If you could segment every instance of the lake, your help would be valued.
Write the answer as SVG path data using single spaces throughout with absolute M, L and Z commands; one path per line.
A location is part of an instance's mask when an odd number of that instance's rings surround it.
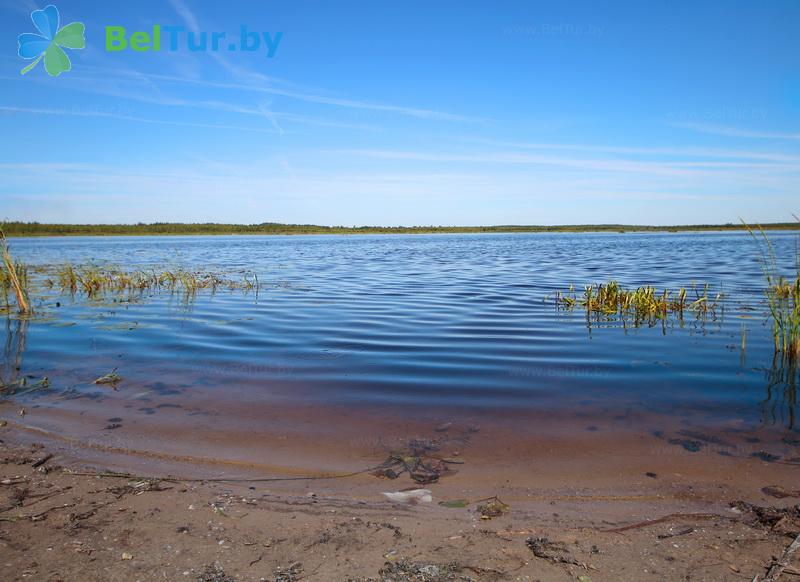
M 47 290 L 30 322 L 7 319 L 3 378 L 48 376 L 50 388 L 18 397 L 3 413 L 9 418 L 26 405 L 25 425 L 37 434 L 61 439 L 73 446 L 185 458 L 254 460 L 251 435 L 284 434 L 298 446 L 312 434 L 316 442 L 346 434 L 350 449 L 364 439 L 372 448 L 441 423 L 512 427 L 551 435 L 585 430 L 610 433 L 623 420 L 626 434 L 650 434 L 663 425 L 700 432 L 735 434 L 782 457 L 792 453 L 780 441 L 797 428 L 796 372 L 775 364 L 756 245 L 748 233 L 580 234 L 149 237 L 93 237 L 10 239 L 13 254 L 36 267 L 92 263 L 132 269 L 198 269 L 259 280 L 260 290 L 201 290 L 190 300 L 178 293 L 152 291 L 133 298 L 112 296 L 92 298 Z M 700 321 L 689 313 L 680 321 L 637 326 L 613 317 L 589 322 L 583 309 L 566 310 L 555 305 L 554 293 L 613 279 L 630 288 L 645 284 L 674 289 L 709 283 L 712 294 L 724 294 L 715 313 Z M 797 233 L 770 233 L 780 265 L 790 275 L 794 266 Z M 289 444 L 267 460 L 283 466 L 298 464 Z M 123 380 L 114 387 L 93 384 L 93 380 L 115 369 Z

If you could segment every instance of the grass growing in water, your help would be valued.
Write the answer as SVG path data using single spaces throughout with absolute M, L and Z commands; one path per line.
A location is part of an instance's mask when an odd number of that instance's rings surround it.
M 0 286 L 2 286 L 5 301 L 6 309 L 10 308 L 10 304 L 8 298 L 9 290 L 13 290 L 16 300 L 18 309 L 21 314 L 27 314 L 32 312 L 28 297 L 28 267 L 19 261 L 14 261 L 11 255 L 4 233 L 0 229 L 0 252 L 2 255 L 2 269 L 0 269 Z
M 50 287 L 58 286 L 63 292 L 80 293 L 93 297 L 105 293 L 129 293 L 161 290 L 174 291 L 182 291 L 188 295 L 193 295 L 200 290 L 208 290 L 215 291 L 220 288 L 234 290 L 258 290 L 258 279 L 250 280 L 246 275 L 240 280 L 229 279 L 216 274 L 203 272 L 182 270 L 166 270 L 162 271 L 148 270 L 123 271 L 119 269 L 94 266 L 75 267 L 71 264 L 66 264 L 57 269 L 56 276 L 46 279 L 45 284 Z
M 796 361 L 800 355 L 800 270 L 793 281 L 781 279 L 767 290 L 767 294 L 771 313 L 774 321 L 773 332 L 776 350 L 784 354 L 791 360 Z
M 706 283 L 702 288 L 692 287 L 692 298 L 684 287 L 676 293 L 667 290 L 659 291 L 650 286 L 644 286 L 633 289 L 626 289 L 614 281 L 603 284 L 585 286 L 582 297 L 578 297 L 572 287 L 568 294 L 557 293 L 555 299 L 557 304 L 571 310 L 578 306 L 585 308 L 588 317 L 600 318 L 618 316 L 623 319 L 632 317 L 636 325 L 644 322 L 651 323 L 666 320 L 671 314 L 681 319 L 687 311 L 704 320 L 709 315 L 715 316 L 717 306 L 722 296 L 718 294 L 713 297 L 709 295 L 709 287 Z
M 745 224 L 757 244 L 759 259 L 767 284 L 765 293 L 770 313 L 773 323 L 773 334 L 775 351 L 790 362 L 795 363 L 800 355 L 800 247 L 796 251 L 796 262 L 794 278 L 785 278 L 779 270 L 773 245 L 763 228 L 758 227 L 757 232 Z

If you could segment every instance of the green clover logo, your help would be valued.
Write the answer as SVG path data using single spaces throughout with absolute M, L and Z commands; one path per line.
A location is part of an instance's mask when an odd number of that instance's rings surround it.
M 31 18 L 35 26 L 41 34 L 29 33 L 20 34 L 18 38 L 18 55 L 24 59 L 36 59 L 21 70 L 22 76 L 32 70 L 44 58 L 44 68 L 50 76 L 57 76 L 64 72 L 71 70 L 71 63 L 69 58 L 62 48 L 77 49 L 85 49 L 84 24 L 79 22 L 73 22 L 59 29 L 60 19 L 58 9 L 51 4 L 40 10 L 36 10 L 31 13 Z

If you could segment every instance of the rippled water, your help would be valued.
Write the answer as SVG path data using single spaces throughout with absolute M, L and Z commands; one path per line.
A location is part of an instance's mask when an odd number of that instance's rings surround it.
M 399 410 L 459 409 L 568 410 L 579 402 L 625 412 L 633 407 L 668 414 L 696 414 L 713 421 L 735 418 L 767 426 L 796 428 L 796 372 L 775 366 L 762 292 L 763 283 L 753 240 L 746 233 L 630 234 L 383 235 L 375 236 L 49 238 L 12 240 L 12 252 L 35 265 L 90 262 L 137 268 L 196 267 L 233 275 L 256 274 L 263 286 L 258 294 L 237 291 L 200 292 L 191 303 L 166 293 L 149 294 L 132 303 L 50 296 L 30 322 L 7 321 L 4 377 L 18 373 L 49 377 L 55 392 L 83 395 L 83 409 L 102 391 L 90 381 L 116 367 L 130 390 L 158 398 L 202 397 L 223 407 L 233 398 L 254 406 L 276 402 L 395 407 Z M 703 324 L 688 316 L 683 325 L 625 328 L 617 321 L 588 325 L 583 311 L 560 312 L 547 297 L 568 287 L 613 280 L 628 286 L 644 284 L 673 288 L 706 282 L 726 295 L 724 314 Z M 790 273 L 794 264 L 796 233 L 771 233 L 781 265 Z M 69 406 L 70 399 L 53 399 L 49 407 Z M 747 333 L 746 351 L 741 349 L 742 329 Z M 214 423 L 228 422 L 223 411 Z

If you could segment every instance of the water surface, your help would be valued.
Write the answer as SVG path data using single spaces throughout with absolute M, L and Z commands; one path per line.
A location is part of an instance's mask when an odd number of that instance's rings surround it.
M 74 298 L 52 292 L 31 321 L 6 320 L 5 378 L 19 374 L 50 377 L 50 396 L 28 396 L 47 422 L 29 413 L 28 422 L 84 440 L 125 440 L 106 417 L 137 418 L 152 425 L 161 417 L 190 431 L 209 426 L 219 433 L 256 430 L 281 420 L 268 415 L 272 405 L 371 411 L 411 418 L 481 414 L 486 423 L 514 417 L 563 419 L 579 410 L 581 418 L 666 415 L 703 427 L 725 426 L 781 434 L 796 429 L 796 373 L 775 364 L 763 297 L 763 278 L 752 238 L 746 233 L 582 234 L 152 237 L 12 239 L 12 252 L 32 265 L 91 262 L 129 268 L 200 268 L 236 277 L 257 275 L 262 286 L 258 293 L 237 291 L 200 292 L 189 302 L 180 294 L 148 293 L 134 300 Z M 556 310 L 551 298 L 554 292 L 613 279 L 626 286 L 651 285 L 673 289 L 706 283 L 726 297 L 717 317 L 636 328 L 618 321 L 588 322 L 583 311 Z M 795 233 L 771 233 L 780 264 L 789 275 L 794 264 Z M 116 392 L 91 382 L 114 367 L 124 379 Z M 97 411 L 97 426 L 74 421 Z M 641 432 L 654 428 L 643 419 Z

